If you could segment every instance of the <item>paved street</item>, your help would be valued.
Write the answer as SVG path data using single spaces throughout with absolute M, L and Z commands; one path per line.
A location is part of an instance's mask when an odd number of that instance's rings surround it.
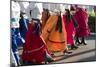
M 65 63 L 74 62 L 78 62 L 91 61 L 95 61 L 96 59 L 96 55 L 95 54 L 96 48 L 95 50 L 96 45 L 95 36 L 96 38 L 95 34 L 93 34 L 85 40 L 87 40 L 87 44 L 89 45 L 80 45 L 78 49 L 76 50 L 72 50 L 72 54 L 68 55 L 66 55 L 66 56 L 60 53 L 56 53 L 54 58 L 58 60 L 55 61 L 51 63 Z
M 70 50 L 72 51 L 72 54 L 63 55 L 63 53 L 57 52 L 59 53 L 54 53 L 54 57 L 52 57 L 56 60 L 55 61 L 48 64 L 55 64 L 62 63 L 66 63 L 79 62 L 91 61 L 95 61 L 96 59 L 96 53 L 95 55 L 96 47 L 95 49 L 96 45 L 96 41 L 95 43 L 96 35 L 95 34 L 91 34 L 91 36 L 86 39 L 88 45 L 83 45 L 81 44 L 78 49 L 74 50 Z M 19 49 L 20 56 L 22 52 L 22 47 L 20 51 Z

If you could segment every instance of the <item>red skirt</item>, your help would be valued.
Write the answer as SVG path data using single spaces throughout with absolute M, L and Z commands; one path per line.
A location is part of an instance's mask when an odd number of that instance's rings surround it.
M 90 35 L 90 31 L 88 23 L 88 16 L 87 12 L 81 9 L 79 10 L 81 11 L 76 12 L 75 16 L 74 16 L 77 22 L 78 22 L 78 26 L 79 26 L 76 30 L 76 36 L 80 37 L 84 37 Z
M 49 55 L 50 54 L 44 42 L 43 41 L 43 40 L 40 36 L 35 34 L 36 33 L 32 33 L 33 29 L 32 29 L 31 25 L 28 26 L 30 27 L 29 30 L 26 35 L 26 41 L 23 49 L 22 58 L 23 61 L 29 61 L 37 63 L 41 63 L 41 62 L 45 61 L 46 51 Z
M 66 15 L 63 15 L 63 21 L 65 25 L 66 32 L 67 34 L 66 33 L 67 37 L 66 36 L 67 40 L 67 44 L 74 44 L 74 40 L 75 32 L 75 28 L 73 23 L 72 20 L 68 22 L 67 23 Z

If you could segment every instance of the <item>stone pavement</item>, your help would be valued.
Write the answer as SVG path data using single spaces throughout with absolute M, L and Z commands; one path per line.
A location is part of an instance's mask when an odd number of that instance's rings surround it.
M 80 62 L 85 62 L 92 61 L 96 61 L 96 34 L 90 34 L 92 35 L 87 38 L 86 39 L 88 45 L 83 45 L 81 44 L 78 49 L 74 50 L 70 50 L 73 52 L 71 54 L 63 55 L 64 54 L 59 52 L 55 53 L 54 52 L 54 57 L 52 57 L 56 60 L 54 62 L 48 63 L 50 64 L 54 64 L 63 63 L 67 63 Z M 19 51 L 20 55 L 22 54 L 22 47 Z
M 70 50 L 72 51 L 72 54 L 68 55 L 64 55 L 60 53 L 55 53 L 55 57 L 53 57 L 57 60 L 51 63 L 67 63 L 72 62 L 70 63 L 75 62 L 85 62 L 92 61 L 96 61 L 96 35 L 94 34 L 90 34 L 92 35 L 87 38 L 86 39 L 88 45 L 83 45 L 81 44 L 78 49 L 74 50 Z

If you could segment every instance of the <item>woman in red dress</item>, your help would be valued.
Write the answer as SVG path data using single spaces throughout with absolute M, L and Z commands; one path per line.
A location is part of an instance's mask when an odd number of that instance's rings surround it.
M 34 20 L 36 21 L 32 21 L 30 25 L 29 23 L 29 28 L 27 29 L 29 29 L 26 35 L 26 42 L 23 49 L 22 58 L 24 64 L 28 65 L 35 64 L 33 63 L 37 64 L 41 64 L 43 62 L 49 62 L 53 61 L 53 60 L 47 48 L 43 39 L 42 38 L 41 36 L 40 38 L 40 25 L 37 21 L 39 20 L 37 19 Z
M 63 16 L 63 22 L 64 22 L 67 35 L 66 39 L 67 37 L 67 45 L 68 43 L 70 47 L 71 45 L 71 49 L 75 49 L 79 47 L 75 46 L 74 41 L 75 32 L 75 28 L 74 21 L 71 19 L 73 19 L 72 15 L 71 15 L 69 10 L 67 9 L 64 10 L 66 11 L 65 14 Z
M 84 45 L 88 45 L 87 44 L 85 41 L 85 37 L 89 35 L 90 34 L 90 30 L 88 24 L 88 18 L 89 16 L 86 10 L 82 8 L 78 7 L 76 7 L 76 9 L 75 18 L 78 23 L 79 26 L 76 30 L 76 43 L 82 44 L 83 43 Z M 81 42 L 79 42 L 79 38 L 82 38 Z

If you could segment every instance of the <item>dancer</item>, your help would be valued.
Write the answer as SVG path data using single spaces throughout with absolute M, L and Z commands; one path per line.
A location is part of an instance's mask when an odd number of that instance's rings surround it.
M 66 12 L 65 13 L 63 16 L 63 22 L 64 22 L 67 35 L 66 39 L 67 37 L 67 42 L 68 46 L 71 46 L 71 49 L 77 49 L 79 47 L 75 46 L 74 40 L 75 32 L 75 26 L 76 28 L 75 24 L 78 24 L 72 19 L 74 19 L 70 13 L 69 9 L 65 9 Z
M 79 26 L 76 30 L 76 43 L 81 44 L 87 45 L 87 43 L 85 41 L 85 37 L 86 37 L 90 34 L 90 30 L 88 24 L 88 19 L 89 15 L 88 15 L 87 11 L 84 11 L 86 10 L 77 6 L 76 9 L 75 18 L 77 21 Z M 81 42 L 79 42 L 79 38 L 83 38 L 81 40 Z
M 44 62 L 49 62 L 53 61 L 53 60 L 50 53 L 47 48 L 46 45 L 45 41 L 43 39 L 40 35 L 40 22 L 37 21 L 39 20 L 34 20 L 36 19 L 32 20 L 30 24 L 29 23 L 29 28 L 27 29 L 29 29 L 26 35 L 26 40 L 22 55 L 23 64 L 26 65 L 38 64 L 42 64 Z
M 12 10 L 11 19 L 11 40 L 12 38 L 11 43 L 11 49 L 13 54 L 15 58 L 15 62 L 16 60 L 17 65 L 20 65 L 20 59 L 19 55 L 18 48 L 23 46 L 24 41 L 25 42 L 23 38 L 21 37 L 19 29 L 20 26 L 19 26 L 20 12 L 20 7 L 18 3 L 19 2 L 12 1 L 11 0 L 12 6 L 11 12 Z
M 66 35 L 65 28 L 64 29 L 64 24 L 62 22 L 61 13 L 60 12 L 56 12 L 52 14 L 48 20 L 42 32 L 42 35 L 47 44 L 47 46 L 49 50 L 49 51 L 53 53 L 54 52 L 61 52 L 65 54 L 67 53 L 69 53 L 67 54 L 72 53 L 68 51 L 68 49 L 66 45 L 66 37 L 65 39 Z
M 41 3 L 37 3 L 31 2 L 29 6 L 29 14 L 30 22 L 28 23 L 30 23 L 28 28 L 28 32 L 26 33 L 26 37 L 25 42 L 26 40 L 22 55 L 23 64 L 26 65 L 41 64 L 44 62 L 49 62 L 53 61 L 52 56 L 51 58 L 51 54 L 48 50 L 46 46 L 46 44 L 42 37 L 40 36 L 41 34 L 41 19 L 40 21 L 41 17 L 41 12 L 42 12 L 41 8 L 40 8 L 42 4 Z

